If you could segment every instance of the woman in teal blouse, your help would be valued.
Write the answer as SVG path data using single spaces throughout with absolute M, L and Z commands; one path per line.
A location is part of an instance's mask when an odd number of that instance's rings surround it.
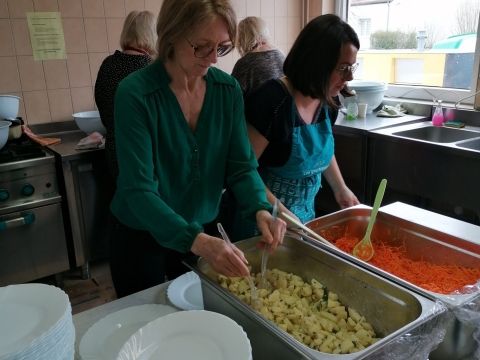
M 218 212 L 222 189 L 226 183 L 240 200 L 243 214 L 255 219 L 263 236 L 263 242 L 275 247 L 281 242 L 286 226 L 282 220 L 275 221 L 270 213 L 271 207 L 267 200 L 263 183 L 257 172 L 257 162 L 248 139 L 243 107 L 242 92 L 238 84 L 230 75 L 210 66 L 233 49 L 236 29 L 236 17 L 228 0 L 190 1 L 165 0 L 160 11 L 157 28 L 158 39 L 157 50 L 159 58 L 151 65 L 130 75 L 120 83 L 115 100 L 115 131 L 119 174 L 116 193 L 110 207 L 118 222 L 112 238 L 111 261 L 112 276 L 118 295 L 122 296 L 173 278 L 188 270 L 180 263 L 189 251 L 206 259 L 215 270 L 228 276 L 245 276 L 249 274 L 244 255 L 239 249 L 230 247 L 219 237 L 206 234 L 202 226 L 214 220 Z

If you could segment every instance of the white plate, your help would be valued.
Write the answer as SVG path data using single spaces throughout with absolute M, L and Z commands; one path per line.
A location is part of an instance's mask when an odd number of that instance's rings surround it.
M 60 321 L 65 317 L 70 305 L 68 297 L 61 289 L 49 285 L 32 283 L 34 284 L 26 284 L 12 285 L 0 288 L 0 338 L 0 358 L 5 355 L 12 354 L 27 353 L 37 346 L 41 346 L 43 342 L 48 341 L 55 333 L 56 328 L 61 325 Z
M 197 274 L 192 271 L 180 276 L 171 282 L 167 290 L 167 295 L 172 304 L 183 310 L 203 310 L 204 308 L 203 299 L 200 280 Z
M 124 345 L 118 355 L 117 360 L 175 359 L 180 360 L 188 359 L 203 360 L 246 360 L 251 359 L 251 348 L 249 339 L 241 327 L 233 320 L 221 314 L 203 310 L 193 310 L 177 312 L 163 317 L 151 322 L 136 332 Z
M 110 314 L 93 324 L 87 331 L 82 338 L 79 345 L 79 352 L 82 360 L 93 359 L 101 360 L 102 359 L 108 360 L 115 359 L 121 347 L 129 338 L 133 334 L 139 329 L 151 321 L 163 316 L 178 311 L 171 306 L 158 304 L 147 304 L 143 305 L 129 307 Z

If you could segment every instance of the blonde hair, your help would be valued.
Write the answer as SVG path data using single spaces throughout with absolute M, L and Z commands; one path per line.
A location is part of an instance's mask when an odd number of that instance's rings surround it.
M 173 0 L 164 0 L 158 17 L 157 28 L 157 48 L 158 58 L 163 61 L 170 59 L 174 56 L 174 51 L 173 44 L 191 34 L 199 24 L 216 17 L 220 17 L 226 22 L 230 39 L 234 44 L 236 35 L 236 16 L 232 6 L 229 0 L 191 0 L 187 1 Z
M 237 42 L 237 46 L 241 56 L 254 50 L 258 46 L 260 42 L 265 41 L 267 42 L 270 41 L 270 35 L 266 23 L 262 18 L 256 17 L 250 16 L 252 17 L 247 17 L 239 22 L 238 27 Z
M 133 47 L 142 49 L 153 55 L 156 51 L 155 46 L 156 42 L 155 23 L 155 17 L 153 13 L 149 11 L 132 11 L 126 16 L 120 38 L 120 45 L 123 51 L 124 50 L 129 47 Z

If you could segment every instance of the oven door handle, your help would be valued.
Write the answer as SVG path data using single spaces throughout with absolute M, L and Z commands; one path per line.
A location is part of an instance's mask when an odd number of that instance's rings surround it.
M 31 212 L 25 212 L 20 214 L 21 216 L 19 217 L 7 220 L 0 221 L 0 231 L 5 230 L 12 228 L 29 225 L 33 224 L 35 221 L 35 214 Z

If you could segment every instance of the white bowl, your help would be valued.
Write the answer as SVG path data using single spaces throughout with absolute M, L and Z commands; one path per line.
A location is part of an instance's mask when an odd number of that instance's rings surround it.
M 0 149 L 2 149 L 5 145 L 8 139 L 9 132 L 9 128 L 11 124 L 11 122 L 10 121 L 0 120 Z
M 14 119 L 17 117 L 19 109 L 19 105 L 20 97 L 12 95 L 0 95 L 0 119 Z
M 379 106 L 380 106 L 383 100 L 385 92 L 387 88 L 386 84 L 381 82 L 369 81 L 354 80 L 349 82 L 348 87 L 356 92 L 356 96 L 352 97 L 344 98 L 340 95 L 340 100 L 342 105 L 346 106 L 349 102 L 354 101 L 358 103 L 367 103 L 367 113 L 371 113 Z
M 80 112 L 73 114 L 74 119 L 78 127 L 88 135 L 96 131 L 104 135 L 106 134 L 106 130 L 101 121 L 100 116 L 98 111 L 86 111 L 84 112 Z

